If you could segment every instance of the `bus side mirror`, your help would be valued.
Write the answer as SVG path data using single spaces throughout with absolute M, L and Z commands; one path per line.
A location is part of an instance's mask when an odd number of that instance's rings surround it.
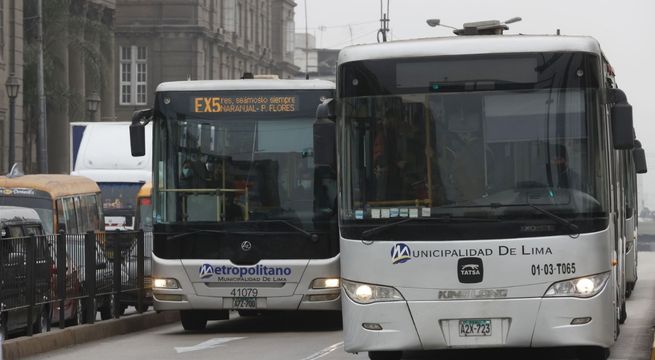
M 130 126 L 130 143 L 132 156 L 135 157 L 144 156 L 146 147 L 145 140 L 145 126 L 149 121 L 149 119 L 152 115 L 152 109 L 146 109 L 144 110 L 139 110 L 134 112 L 132 118 L 132 123 Z
M 315 166 L 327 166 L 332 168 L 336 168 L 336 123 L 335 125 L 336 116 L 334 112 L 334 99 L 327 99 L 317 106 L 316 119 L 313 125 L 314 159 Z
M 623 150 L 632 149 L 634 146 L 634 136 L 632 110 L 632 106 L 628 103 L 624 92 L 619 89 L 608 89 L 608 101 L 613 104 L 611 112 L 611 124 L 614 149 Z
M 633 150 L 633 154 L 635 166 L 636 173 L 638 174 L 642 174 L 647 173 L 647 165 L 646 161 L 645 152 L 643 148 L 639 147 L 634 149 Z

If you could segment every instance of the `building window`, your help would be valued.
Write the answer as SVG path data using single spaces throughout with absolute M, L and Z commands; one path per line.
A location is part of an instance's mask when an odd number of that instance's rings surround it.
M 120 47 L 120 105 L 145 105 L 147 102 L 147 48 L 143 46 L 133 46 Z

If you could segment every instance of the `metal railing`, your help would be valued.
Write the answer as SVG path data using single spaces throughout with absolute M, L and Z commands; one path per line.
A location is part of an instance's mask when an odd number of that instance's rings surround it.
M 69 323 L 95 323 L 98 311 L 101 319 L 120 318 L 128 304 L 134 305 L 139 313 L 146 311 L 149 299 L 145 294 L 152 294 L 146 283 L 149 278 L 150 256 L 152 249 L 152 234 L 141 231 L 115 231 L 80 234 L 32 235 L 28 237 L 0 238 L 0 329 L 3 333 L 23 331 L 19 328 L 10 328 L 8 324 L 22 323 L 29 337 L 36 331 L 48 331 L 50 322 L 56 322 L 62 330 Z

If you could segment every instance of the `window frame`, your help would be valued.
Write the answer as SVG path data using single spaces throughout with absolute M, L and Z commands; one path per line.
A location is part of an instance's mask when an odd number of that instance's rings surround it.
M 148 46 L 130 45 L 128 46 L 119 46 L 119 103 L 121 105 L 147 105 L 148 62 Z

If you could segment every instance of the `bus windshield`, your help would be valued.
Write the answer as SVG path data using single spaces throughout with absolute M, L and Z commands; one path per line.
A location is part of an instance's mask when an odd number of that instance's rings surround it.
M 134 211 L 136 207 L 136 196 L 143 183 L 102 182 L 99 182 L 98 184 L 101 190 L 102 204 L 105 215 L 110 215 L 121 211 L 122 210 L 129 210 Z
M 250 113 L 247 107 L 232 115 L 192 112 L 182 113 L 178 111 L 162 114 L 167 120 L 156 130 L 161 132 L 158 136 L 168 139 L 166 149 L 162 149 L 163 158 L 157 176 L 162 176 L 155 192 L 157 222 L 209 222 L 218 223 L 283 221 L 308 231 L 314 230 L 315 221 L 325 213 L 327 217 L 335 212 L 336 184 L 336 172 L 328 167 L 316 166 L 313 159 L 313 128 L 315 107 L 322 93 L 300 92 L 286 92 L 280 98 L 292 103 L 295 107 L 288 107 L 276 112 Z M 270 94 L 258 98 L 268 101 L 274 98 Z M 302 105 L 304 98 L 308 98 L 306 110 Z M 237 98 L 257 99 L 258 96 L 250 96 Z
M 542 211 L 534 211 L 535 207 L 569 220 L 581 222 L 585 232 L 602 225 L 607 213 L 607 199 L 598 175 L 602 173 L 601 140 L 598 113 L 599 101 L 596 89 L 581 87 L 540 87 L 515 86 L 523 80 L 532 85 L 538 78 L 515 76 L 514 86 L 508 87 L 500 81 L 483 86 L 444 81 L 426 82 L 422 92 L 414 90 L 420 85 L 407 69 L 400 65 L 396 67 L 395 94 L 346 97 L 342 105 L 342 173 L 344 186 L 341 216 L 345 234 L 359 235 L 368 228 L 362 225 L 383 225 L 406 218 L 438 218 L 442 224 L 444 217 L 458 223 L 484 220 L 487 236 L 513 236 L 506 233 L 489 231 L 489 228 L 506 229 L 505 221 L 513 221 L 523 225 L 548 218 Z M 443 66 L 452 71 L 456 80 L 459 73 L 456 65 L 450 62 Z M 516 236 L 544 235 L 542 230 L 529 234 L 517 232 Z M 425 229 L 425 221 L 421 225 L 408 228 Z M 411 230 L 405 229 L 406 235 L 411 238 Z M 406 221 L 407 226 L 419 222 Z M 554 226 L 540 227 L 553 230 Z M 490 219 L 500 223 L 488 223 Z

